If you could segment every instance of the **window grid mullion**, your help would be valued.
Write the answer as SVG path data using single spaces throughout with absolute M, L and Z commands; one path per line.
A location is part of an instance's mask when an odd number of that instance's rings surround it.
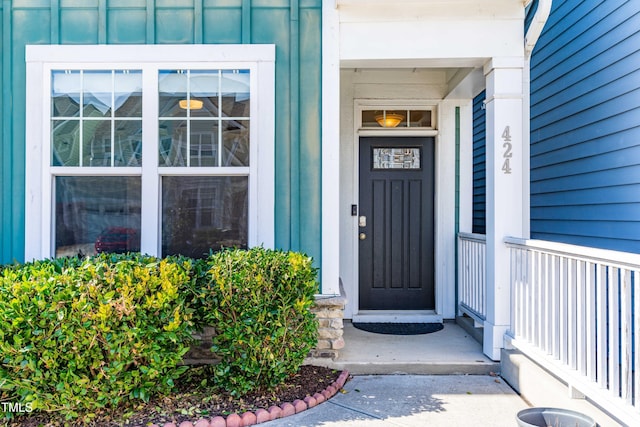
M 217 163 L 218 167 L 222 167 L 222 105 L 222 78 L 223 70 L 219 68 L 218 73 L 218 89 L 217 87 L 218 107 L 217 116 L 216 120 L 218 125 L 217 134 L 217 147 L 218 161 Z
M 115 167 L 115 70 L 111 69 L 111 74 L 111 124 L 110 146 L 111 152 L 111 161 L 110 165 L 112 168 Z
M 83 154 L 84 146 L 83 142 L 84 138 L 84 76 L 84 70 L 80 70 L 80 94 L 79 117 L 79 137 L 78 141 L 79 149 L 79 153 L 78 166 L 83 168 L 83 162 L 84 152 Z
M 186 114 L 187 128 L 186 143 L 187 141 L 186 154 L 186 163 L 187 167 L 191 167 L 191 70 L 187 70 L 187 109 Z

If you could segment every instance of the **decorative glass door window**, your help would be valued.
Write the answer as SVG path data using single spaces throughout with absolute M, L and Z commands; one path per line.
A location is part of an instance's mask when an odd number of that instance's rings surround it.
M 139 251 L 160 256 L 175 254 L 201 257 L 224 247 L 273 246 L 274 177 L 275 47 L 271 45 L 214 46 L 102 46 L 28 46 L 27 51 L 27 87 L 38 89 L 28 91 L 28 104 L 33 106 L 27 121 L 27 156 L 31 161 L 27 164 L 26 259 L 107 252 Z
M 373 148 L 373 162 L 372 169 L 376 170 L 385 169 L 421 169 L 420 156 L 420 148 Z

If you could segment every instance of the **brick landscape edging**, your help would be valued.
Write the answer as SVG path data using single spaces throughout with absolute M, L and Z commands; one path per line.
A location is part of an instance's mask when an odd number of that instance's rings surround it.
M 306 396 L 303 400 L 297 399 L 292 402 L 287 402 L 283 403 L 279 406 L 272 406 L 267 409 L 259 409 L 254 412 L 247 412 L 240 414 L 234 413 L 229 415 L 225 418 L 220 415 L 210 419 L 200 419 L 196 422 L 184 421 L 177 425 L 173 422 L 165 423 L 162 427 L 246 427 L 281 418 L 298 413 L 313 407 L 327 400 L 332 397 L 344 386 L 349 375 L 348 371 L 344 370 L 334 382 L 327 387 L 320 393 L 316 393 L 312 396 Z M 153 424 L 148 427 L 161 427 L 159 424 Z

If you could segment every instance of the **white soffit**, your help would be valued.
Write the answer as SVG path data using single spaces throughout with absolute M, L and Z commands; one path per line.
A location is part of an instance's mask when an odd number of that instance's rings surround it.
M 488 58 L 413 58 L 411 59 L 363 59 L 341 60 L 340 65 L 341 68 L 365 68 L 382 69 L 405 68 L 444 68 L 449 69 L 456 68 L 473 68 L 482 67 L 487 62 Z

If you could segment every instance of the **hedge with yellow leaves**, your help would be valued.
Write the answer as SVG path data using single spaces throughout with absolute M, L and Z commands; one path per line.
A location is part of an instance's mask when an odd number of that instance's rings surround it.
M 116 405 L 126 399 L 148 400 L 153 393 L 162 393 L 171 390 L 175 379 L 187 368 L 179 365 L 188 348 L 194 328 L 191 320 L 192 311 L 186 301 L 192 296 L 185 288 L 191 285 L 190 273 L 192 266 L 188 259 L 162 259 L 136 254 L 118 255 L 104 254 L 86 259 L 68 258 L 32 262 L 0 269 L 0 401 L 18 402 L 37 411 L 60 411 L 71 419 L 88 410 Z

